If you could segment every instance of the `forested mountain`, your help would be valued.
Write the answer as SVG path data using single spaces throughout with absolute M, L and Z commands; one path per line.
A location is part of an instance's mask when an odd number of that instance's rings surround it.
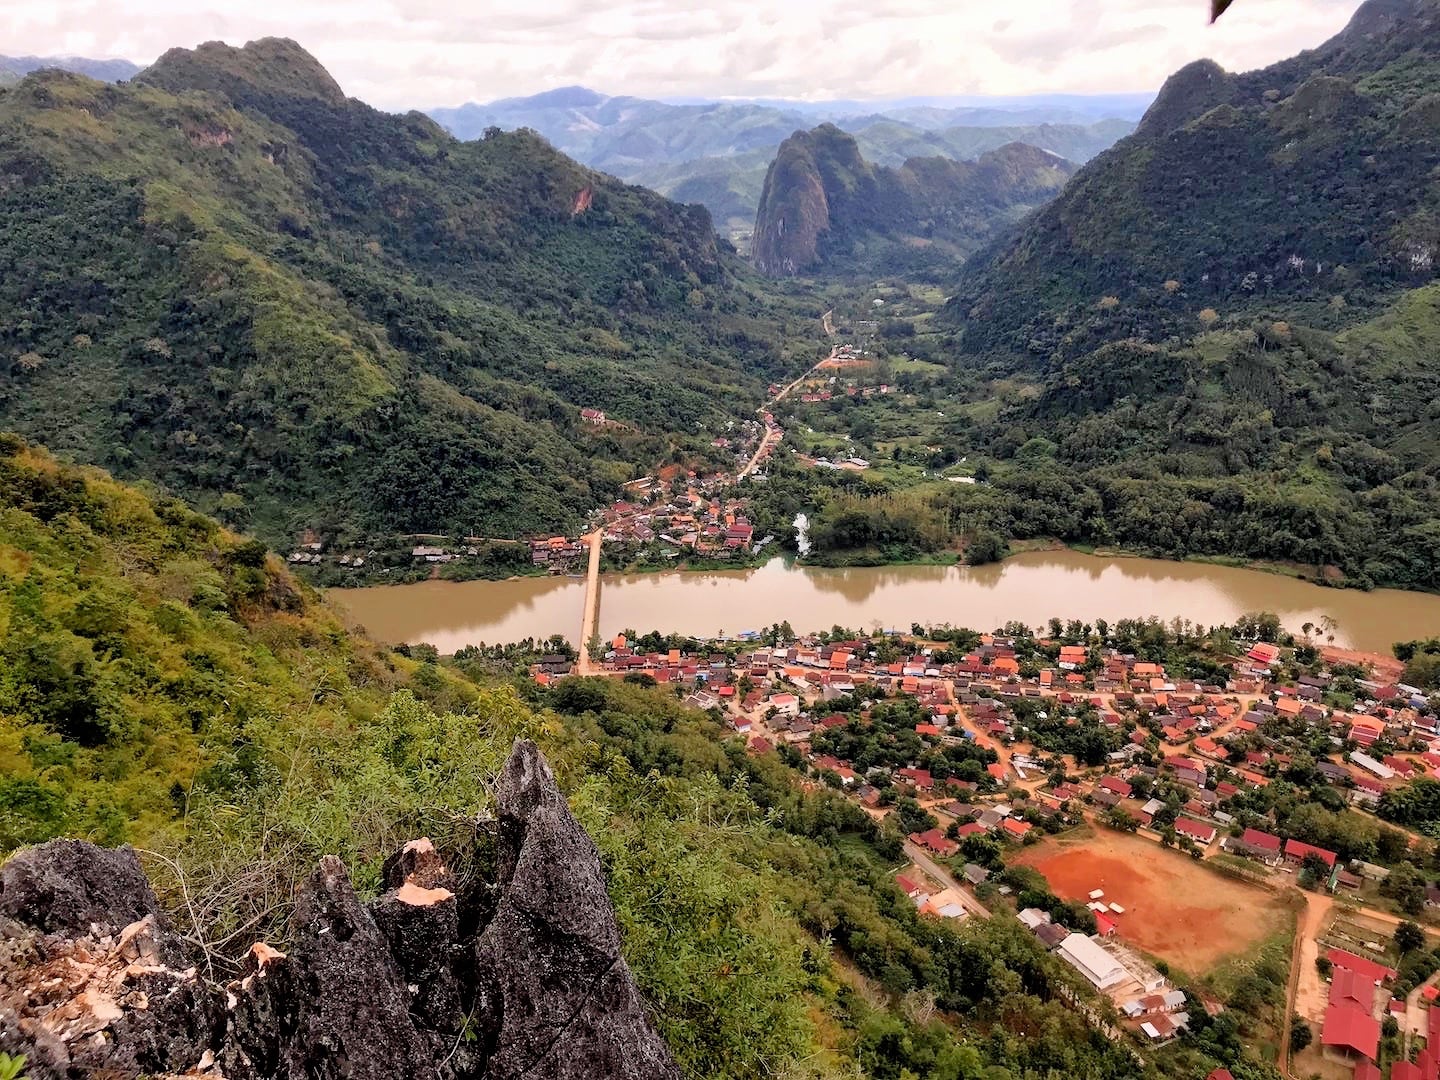
M 943 315 L 964 354 L 960 368 L 1029 384 L 967 431 L 968 445 L 1002 463 L 991 486 L 950 496 L 957 517 L 1014 536 L 1042 535 L 1157 552 L 1287 560 L 1348 582 L 1440 590 L 1440 414 L 1433 388 L 1440 373 L 1440 286 L 1434 284 L 1440 193 L 1440 4 L 1432 0 L 1369 0 L 1344 32 L 1319 48 L 1258 72 L 1234 77 L 1210 63 L 1193 64 L 1172 77 L 1135 134 L 1080 170 L 1058 198 L 962 268 L 956 293 Z
M 6 75 L 14 77 L 9 81 L 18 81 L 18 78 L 37 70 L 48 68 L 58 69 L 85 75 L 101 81 L 114 82 L 130 79 L 142 70 L 140 66 L 124 59 L 96 59 L 72 56 L 39 57 L 35 56 L 0 56 L 0 86 L 7 82 Z
M 1179 325 L 1156 312 L 1258 304 L 1323 306 L 1338 297 L 1351 307 L 1431 279 L 1440 238 L 1434 168 L 1440 161 L 1440 7 L 1431 0 L 1368 0 L 1343 32 L 1319 48 L 1259 71 L 1233 76 L 1207 60 L 1190 64 L 1169 79 L 1135 133 L 1083 169 L 1063 194 L 1024 228 L 966 266 L 952 308 L 953 317 L 967 322 L 967 344 L 973 348 L 1002 346 L 1043 355 L 1084 342 L 1087 313 L 1106 295 L 1133 309 L 1168 327 Z
M 774 277 L 819 271 L 854 278 L 902 270 L 945 273 L 997 230 L 1053 196 L 1075 168 L 1046 150 L 1014 143 L 985 153 L 973 163 L 939 157 L 910 159 L 898 168 L 872 165 L 863 158 L 855 139 L 829 123 L 808 132 L 797 132 L 784 142 L 768 171 L 756 219 L 752 256 L 758 268 Z
M 462 144 L 422 115 L 390 116 L 348 98 L 315 60 L 292 42 L 270 39 L 238 49 L 219 44 L 169 52 L 131 84 L 116 87 L 58 71 L 37 72 L 0 97 L 0 426 L 41 437 L 58 452 L 156 481 L 276 544 L 304 526 L 348 534 L 474 530 L 499 537 L 567 526 L 673 448 L 708 444 L 701 431 L 757 398 L 765 380 L 780 373 L 779 325 L 752 292 L 740 262 L 718 247 L 708 215 L 585 169 L 525 131 Z M 624 427 L 581 425 L 578 409 L 603 408 Z
M 1085 162 L 1131 131 L 1145 99 L 1142 94 L 1050 99 L 1006 99 L 989 106 L 844 102 L 819 103 L 731 101 L 677 104 L 632 97 L 611 97 L 583 87 L 568 87 L 533 96 L 431 111 L 430 115 L 460 138 L 479 138 L 488 127 L 535 129 L 562 151 L 591 166 L 658 191 L 678 201 L 705 204 L 722 232 L 743 233 L 753 224 L 767 166 L 786 137 L 823 119 L 854 135 L 866 160 L 882 165 L 901 166 L 908 158 L 938 156 L 968 160 L 1016 141 L 1033 145 L 1075 162 Z

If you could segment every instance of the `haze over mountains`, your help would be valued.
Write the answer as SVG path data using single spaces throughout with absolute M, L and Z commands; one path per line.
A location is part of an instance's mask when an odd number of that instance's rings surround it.
M 603 94 L 578 86 L 532 96 L 430 111 L 430 115 L 460 138 L 476 138 L 488 127 L 534 129 L 576 160 L 685 202 L 698 202 L 709 208 L 720 232 L 739 237 L 753 226 L 766 171 L 781 143 L 796 131 L 827 122 L 854 135 L 862 155 L 875 165 L 900 166 L 909 158 L 938 156 L 967 161 L 1012 142 L 1027 143 L 1078 163 L 1088 160 L 1130 132 L 1149 101 L 1150 95 L 1063 95 L 994 99 L 909 99 L 892 102 L 784 102 L 740 101 L 675 103 Z
M 139 73 L 141 66 L 124 59 L 96 59 L 74 56 L 0 56 L 0 85 L 15 81 L 31 72 L 45 68 L 53 68 L 69 71 L 107 82 L 115 82 L 128 79 Z

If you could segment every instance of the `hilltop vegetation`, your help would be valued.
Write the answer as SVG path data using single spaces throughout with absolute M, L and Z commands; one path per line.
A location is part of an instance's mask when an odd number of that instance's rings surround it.
M 1324 320 L 1337 297 L 1345 309 L 1365 306 L 1432 279 L 1440 233 L 1436 233 L 1434 167 L 1440 159 L 1440 104 L 1434 93 L 1440 11 L 1432 0 L 1369 0 L 1346 30 L 1319 48 L 1248 75 L 1230 75 L 1208 60 L 1193 63 L 1170 77 L 1135 133 L 1089 164 L 1051 205 L 964 268 L 950 311 L 952 321 L 966 325 L 966 350 L 1005 349 L 1035 365 L 1115 337 L 1189 335 L 1201 310 L 1280 308 L 1306 321 Z M 1120 310 L 1095 327 L 1095 304 L 1113 296 Z
M 502 537 L 570 526 L 659 458 L 704 452 L 706 427 L 719 424 L 787 365 L 780 352 L 785 316 L 753 290 L 738 260 L 717 245 L 708 216 L 580 167 L 528 132 L 459 143 L 421 115 L 387 116 L 351 99 L 294 43 L 266 40 L 237 50 L 220 44 L 170 52 L 131 84 L 113 87 L 54 70 L 35 74 L 0 96 L 0 257 L 9 269 L 0 283 L 0 424 L 43 439 L 57 452 L 158 482 L 276 545 L 308 525 L 339 536 L 387 532 L 475 532 Z M 579 423 L 580 406 L 600 407 L 623 425 L 597 429 Z

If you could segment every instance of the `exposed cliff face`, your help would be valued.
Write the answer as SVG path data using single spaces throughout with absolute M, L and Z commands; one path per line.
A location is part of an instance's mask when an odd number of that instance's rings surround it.
M 796 132 L 781 147 L 768 172 L 757 215 L 752 251 L 757 268 L 771 276 L 788 276 L 811 271 L 861 274 L 913 266 L 953 264 L 989 238 L 996 229 L 1051 198 L 1074 170 L 1074 166 L 1053 154 L 1024 144 L 1008 144 L 969 162 L 938 157 L 909 159 L 899 168 L 877 167 L 863 160 L 854 138 L 828 123 L 808 132 Z
M 522 1077 L 679 1079 L 670 1052 L 648 1022 L 643 1001 L 620 951 L 619 931 L 607 897 L 597 849 L 571 815 L 539 750 L 519 740 L 499 780 L 494 840 L 495 880 L 460 889 L 428 841 L 414 841 L 386 864 L 386 892 L 368 905 L 358 898 L 339 859 L 324 858 L 298 898 L 290 944 L 286 952 L 255 942 L 237 979 L 223 984 L 208 979 L 161 912 L 133 849 L 103 850 L 82 842 L 54 841 L 15 855 L 0 872 L 0 1048 L 26 1054 L 30 1080 L 97 1075 L 120 1077 L 191 1075 L 305 1080 L 391 1078 L 487 1080 Z

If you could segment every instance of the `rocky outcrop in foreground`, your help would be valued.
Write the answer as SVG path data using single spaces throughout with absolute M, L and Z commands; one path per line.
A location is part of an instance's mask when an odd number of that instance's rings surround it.
M 370 904 L 360 902 L 339 859 L 325 857 L 300 893 L 287 951 L 255 942 L 237 979 L 224 985 L 207 980 L 161 910 L 133 849 L 108 850 L 78 841 L 55 841 L 20 852 L 0 868 L 0 1049 L 26 1054 L 29 1080 L 88 1077 L 192 1076 L 289 1080 L 393 1080 L 516 1080 L 520 1078 L 678 1080 L 678 1069 L 655 1031 L 625 960 L 594 844 L 571 815 L 546 762 L 532 742 L 520 740 L 498 779 L 493 881 L 459 884 L 428 840 L 413 841 L 386 862 L 385 892 Z

